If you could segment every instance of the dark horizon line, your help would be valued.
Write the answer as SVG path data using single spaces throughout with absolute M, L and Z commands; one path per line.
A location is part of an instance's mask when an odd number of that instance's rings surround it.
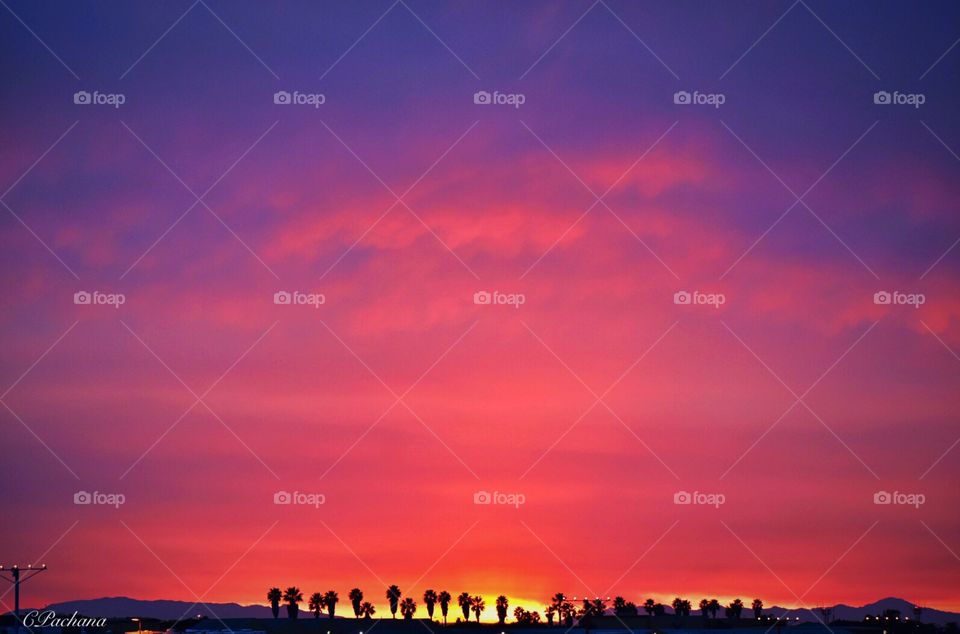
M 594 603 L 599 599 L 606 610 L 613 611 L 615 599 L 623 599 L 626 605 L 635 607 L 639 616 L 656 615 L 661 609 L 663 614 L 683 616 L 704 616 L 699 602 L 691 602 L 678 614 L 673 604 L 677 599 L 685 600 L 678 595 L 673 602 L 661 603 L 650 598 L 639 602 L 630 601 L 618 594 L 607 597 L 588 597 L 564 595 L 561 601 L 569 603 L 575 608 L 582 608 L 585 602 Z M 857 610 L 869 609 L 887 601 L 895 601 L 904 603 L 912 610 L 931 611 L 950 614 L 960 614 L 950 609 L 935 607 L 929 604 L 921 604 L 893 595 L 889 595 L 859 605 L 840 601 L 829 603 L 820 603 L 814 606 L 792 607 L 785 605 L 767 605 L 762 603 L 758 607 L 761 614 L 774 610 L 782 610 L 784 615 L 793 612 L 802 611 L 811 613 L 824 609 L 847 608 Z M 71 603 L 119 600 L 146 603 L 188 603 L 201 607 L 205 605 L 231 605 L 243 608 L 256 608 L 271 609 L 271 603 L 241 603 L 237 601 L 206 601 L 202 604 L 190 599 L 143 599 L 121 595 L 80 599 L 72 599 L 48 602 L 45 607 Z M 740 601 L 740 612 L 749 618 L 749 612 L 757 613 L 750 600 L 736 598 L 725 604 L 716 599 L 714 604 L 708 608 L 708 612 L 723 610 L 732 606 L 736 601 Z M 349 617 L 354 603 L 346 597 L 341 602 L 337 591 L 327 591 L 336 593 L 335 605 L 342 604 L 342 609 L 334 609 L 338 616 Z M 466 594 L 471 600 L 479 596 L 470 593 L 452 593 L 447 606 L 456 613 L 461 613 L 461 606 L 458 602 L 459 595 Z M 302 597 L 297 603 L 299 612 L 308 615 L 314 614 L 314 610 L 308 610 L 309 597 Z M 557 604 L 557 598 L 561 593 L 556 593 L 542 604 L 544 610 Z M 426 605 L 422 602 L 422 594 L 415 601 L 415 613 L 425 612 Z M 386 597 L 377 600 L 381 606 L 390 606 L 391 601 Z M 397 606 L 403 598 L 413 598 L 400 592 L 397 599 Z M 290 604 L 282 599 L 278 603 L 279 608 L 285 608 Z M 319 611 L 327 617 L 326 602 Z M 710 617 L 720 620 L 727 618 L 724 614 Z M 358 601 L 366 603 L 367 595 L 363 594 Z M 440 601 L 435 601 L 436 611 L 440 611 Z M 495 604 L 491 603 L 483 608 L 495 609 Z M 317 593 L 323 599 L 324 593 Z

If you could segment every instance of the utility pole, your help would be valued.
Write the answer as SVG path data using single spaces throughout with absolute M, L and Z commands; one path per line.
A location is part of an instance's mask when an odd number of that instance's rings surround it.
M 6 567 L 0 564 L 0 576 L 14 585 L 15 603 L 15 618 L 18 625 L 22 625 L 20 618 L 20 584 L 40 573 L 47 570 L 47 566 L 45 564 L 39 567 L 35 567 L 31 564 L 24 568 L 16 564 L 11 567 Z M 8 578 L 7 574 L 11 575 Z

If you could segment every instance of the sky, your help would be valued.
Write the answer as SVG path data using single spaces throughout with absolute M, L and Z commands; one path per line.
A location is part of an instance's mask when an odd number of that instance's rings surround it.
M 362 588 L 383 614 L 388 583 L 419 599 L 427 587 L 496 597 L 540 609 L 554 592 L 646 599 L 760 597 L 769 605 L 862 604 L 887 596 L 960 611 L 960 518 L 958 512 L 960 369 L 960 119 L 960 8 L 955 3 L 699 2 L 284 2 L 4 2 L 0 14 L 0 281 L 0 422 L 4 516 L 0 563 L 47 564 L 51 570 L 24 587 L 24 605 L 106 596 L 262 603 L 271 585 L 318 591 Z

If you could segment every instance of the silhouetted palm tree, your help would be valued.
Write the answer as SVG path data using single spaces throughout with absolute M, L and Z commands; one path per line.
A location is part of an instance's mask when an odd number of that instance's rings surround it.
M 288 617 L 293 620 L 297 620 L 299 609 L 299 603 L 303 601 L 303 596 L 299 588 L 292 586 L 287 588 L 283 594 L 283 600 L 287 602 Z
M 449 592 L 443 589 L 438 595 L 438 603 L 440 604 L 441 612 L 443 619 L 445 625 L 446 625 L 449 606 L 449 604 L 452 598 Z
M 620 616 L 632 616 L 634 617 L 638 615 L 638 610 L 636 605 L 632 602 L 627 602 L 623 597 L 617 596 L 614 600 L 613 606 L 615 615 Z
M 705 599 L 701 599 L 698 605 L 701 612 L 701 614 L 705 619 L 708 615 L 710 600 L 703 598 Z
M 594 615 L 593 602 L 588 599 L 583 599 L 583 607 L 580 608 L 580 618 L 583 619 Z M 582 622 L 581 626 L 585 625 Z
M 279 588 L 273 587 L 275 588 L 270 588 L 267 594 L 267 599 L 270 603 L 274 619 L 278 618 L 279 612 L 279 604 L 282 599 L 282 593 Z
M 505 623 L 505 620 L 507 616 L 509 604 L 506 596 L 501 595 L 496 598 L 496 609 L 498 617 L 499 622 L 501 625 Z
M 737 597 L 730 605 L 734 619 L 740 619 L 742 611 L 744 607 L 743 601 Z
M 547 619 L 548 625 L 552 626 L 553 624 L 554 617 L 556 613 L 556 609 L 553 605 L 549 605 L 545 607 L 545 614 Z M 516 608 L 521 609 L 523 608 Z M 516 609 L 515 613 L 516 615 Z
M 682 608 L 683 600 L 679 597 L 675 597 L 671 604 L 674 611 L 675 615 L 679 616 L 683 616 Z
M 577 608 L 575 606 L 571 617 L 579 621 L 583 620 L 587 613 L 587 610 L 584 608 Z M 580 623 L 581 627 L 589 624 L 585 623 Z M 588 626 L 586 629 L 589 630 Z
M 655 608 L 655 602 L 652 598 L 648 598 L 643 605 L 644 610 L 646 611 L 648 615 L 653 615 Z
M 692 606 L 689 600 L 685 599 L 681 601 L 681 610 L 683 616 L 690 616 Z
M 751 606 L 755 616 L 758 620 L 762 615 L 763 606 L 763 602 L 759 599 L 754 599 Z
M 360 606 L 360 612 L 365 619 L 370 619 L 376 611 L 372 603 L 368 602 L 363 602 Z
M 564 623 L 569 626 L 573 626 L 573 621 L 577 613 L 575 606 L 566 600 L 561 603 L 560 610 Z
M 480 615 L 484 610 L 486 606 L 483 598 L 479 595 L 471 598 L 470 601 L 470 606 L 475 615 L 477 621 L 479 624 Z
M 405 620 L 411 620 L 416 611 L 417 607 L 415 601 L 410 597 L 405 597 L 400 604 L 400 610 L 402 615 Z
M 386 597 L 389 603 L 390 610 L 393 618 L 395 617 L 401 595 L 401 591 L 395 584 L 388 587 L 386 593 Z
M 464 616 L 464 621 L 469 621 L 469 616 L 471 604 L 471 597 L 468 592 L 463 592 L 457 597 L 458 604 L 460 607 Z
M 589 599 L 583 599 L 582 606 L 579 610 L 579 614 L 578 615 L 581 619 L 588 616 L 592 613 L 592 607 L 591 603 Z
M 361 607 L 363 602 L 363 592 L 358 588 L 352 588 L 348 595 L 352 605 L 355 617 L 359 618 L 362 613 Z
M 328 611 L 329 618 L 333 619 L 335 615 L 336 605 L 339 600 L 338 593 L 333 590 L 328 590 L 323 597 L 323 601 Z
M 561 609 L 562 604 L 567 600 L 564 594 L 559 592 L 552 596 L 550 605 L 554 610 L 558 616 L 558 620 L 562 619 L 563 613 Z
M 434 611 L 435 605 L 438 599 L 437 593 L 432 589 L 427 589 L 424 593 L 423 600 L 427 610 L 428 616 L 432 622 L 434 615 Z
M 310 596 L 308 604 L 309 609 L 315 614 L 315 618 L 319 618 L 320 613 L 324 605 L 323 600 L 323 596 L 319 592 L 315 592 Z
M 525 611 L 521 606 L 516 606 L 513 612 L 514 617 L 517 623 L 524 624 L 529 622 L 528 615 L 529 613 Z
M 718 599 L 710 599 L 708 606 L 709 611 L 711 612 L 712 618 L 716 619 L 720 609 L 720 605 Z

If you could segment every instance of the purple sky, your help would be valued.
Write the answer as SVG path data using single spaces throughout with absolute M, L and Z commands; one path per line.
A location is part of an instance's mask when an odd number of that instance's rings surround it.
M 20 520 L 0 527 L 0 563 L 44 561 L 55 570 L 31 587 L 28 604 L 107 595 L 262 602 L 267 586 L 298 584 L 306 591 L 363 587 L 380 606 L 385 581 L 418 598 L 431 585 L 540 608 L 553 591 L 645 598 L 762 597 L 769 604 L 863 603 L 888 595 L 960 610 L 960 519 L 957 514 L 960 356 L 960 219 L 958 215 L 960 8 L 956 3 L 565 2 L 229 3 L 55 3 L 6 0 L 0 12 L 0 180 L 3 301 L 0 319 L 4 509 Z M 278 490 L 323 493 L 322 507 L 273 504 Z M 476 491 L 521 493 L 521 507 L 473 504 Z M 73 504 L 78 491 L 123 494 L 120 507 Z M 720 507 L 674 503 L 682 491 L 722 495 Z M 275 304 L 276 292 L 324 297 L 321 306 Z M 274 103 L 279 92 L 323 96 L 321 106 Z M 882 491 L 923 497 L 920 505 L 874 503 Z M 478 90 L 522 105 L 475 103 Z M 105 556 L 115 565 L 108 574 L 92 574 Z M 93 305 L 75 303 L 76 292 L 93 293 Z

